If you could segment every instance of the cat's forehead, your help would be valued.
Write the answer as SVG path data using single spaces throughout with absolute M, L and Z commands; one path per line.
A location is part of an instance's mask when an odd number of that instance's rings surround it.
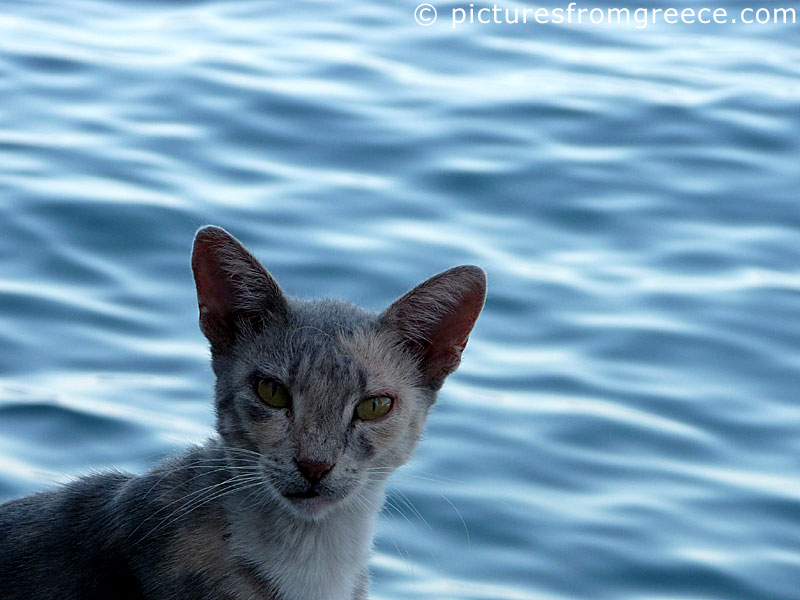
M 332 335 L 344 333 L 351 333 L 374 324 L 377 320 L 376 314 L 354 304 L 337 300 L 323 299 L 325 300 L 291 300 L 289 309 L 290 313 L 289 328 L 294 330 L 313 329 Z
M 296 389 L 325 387 L 345 392 L 374 393 L 401 389 L 416 384 L 416 370 L 412 361 L 405 354 L 396 336 L 379 328 L 377 315 L 355 305 L 334 300 L 292 301 L 290 317 L 284 328 L 274 329 L 268 332 L 268 350 L 258 360 L 266 367 L 277 367 L 283 377 Z

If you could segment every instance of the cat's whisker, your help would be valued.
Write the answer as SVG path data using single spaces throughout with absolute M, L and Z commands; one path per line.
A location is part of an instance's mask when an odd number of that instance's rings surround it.
M 423 478 L 444 483 L 457 483 L 459 480 L 440 476 L 433 473 L 428 474 L 426 473 L 410 473 L 402 470 L 398 471 L 391 469 L 365 469 L 364 473 L 372 473 L 394 475 L 398 477 Z
M 250 449 L 236 446 L 229 446 L 222 444 L 216 444 L 214 447 L 220 449 L 252 454 L 256 455 L 260 454 L 258 452 Z
M 192 464 L 190 465 L 186 465 L 172 469 L 168 469 L 148 490 L 141 498 L 144 499 L 157 487 L 158 487 L 165 478 L 170 477 L 173 473 L 188 469 L 197 468 L 201 468 L 203 467 Z M 198 475 L 187 480 L 182 480 L 178 485 L 171 488 L 174 489 L 194 480 L 195 479 L 204 475 L 210 474 L 224 469 L 225 468 L 215 468 L 220 465 L 216 465 L 214 470 L 210 471 L 205 471 Z
M 392 468 L 368 468 L 363 471 L 371 473 L 385 473 L 392 474 L 397 477 L 406 477 L 434 481 L 451 484 L 456 483 L 460 483 L 460 481 L 455 479 L 445 477 L 434 473 L 424 472 L 411 473 L 401 470 L 396 470 Z
M 362 480 L 365 484 L 380 483 L 384 483 L 387 481 L 388 477 L 370 477 L 369 474 L 368 475 L 362 478 Z
M 416 579 L 416 575 L 408 546 L 405 542 L 401 542 L 403 546 L 403 551 L 394 538 L 389 538 L 396 551 L 400 559 L 405 565 L 412 579 Z M 398 514 L 410 523 L 408 518 L 399 507 L 398 507 L 387 497 L 379 512 L 383 515 L 395 522 L 400 523 L 399 519 L 394 513 Z M 363 498 L 357 497 L 355 499 L 358 508 L 365 511 L 370 509 L 367 503 Z
M 345 506 L 347 510 L 355 513 L 357 511 L 362 511 L 367 509 L 366 502 L 357 495 L 351 495 L 347 500 L 347 502 Z
M 261 454 L 255 451 L 244 448 L 240 448 L 227 446 L 217 446 L 218 449 L 228 452 L 235 453 L 243 454 L 257 458 L 261 458 L 262 456 Z
M 190 500 L 185 504 L 177 509 L 175 510 L 180 510 L 190 508 L 192 504 L 201 501 L 203 497 L 207 497 L 209 492 L 216 493 L 217 489 L 226 485 L 231 485 L 246 481 L 262 478 L 260 474 L 241 474 L 234 476 L 202 489 L 202 494 Z M 167 507 L 174 503 L 188 498 L 190 494 L 171 503 Z
M 408 523 L 410 526 L 414 527 L 413 523 L 398 504 L 388 495 L 386 499 L 386 504 L 395 509 L 395 511 L 403 517 Z
M 400 473 L 406 473 L 411 472 L 445 478 L 445 477 L 437 473 L 419 470 L 408 466 L 403 467 L 403 466 L 398 467 L 388 466 L 376 466 L 372 467 L 366 467 L 365 470 L 379 471 L 383 470 L 387 470 Z
M 412 528 L 417 529 L 417 527 L 405 513 L 402 509 L 402 507 L 395 502 L 393 502 L 391 498 L 387 498 L 387 502 L 390 506 L 392 508 L 406 520 Z M 428 527 L 432 531 L 434 530 L 416 509 L 410 501 L 406 497 L 405 505 L 409 507 Z M 427 548 L 429 555 L 438 566 L 440 562 L 438 557 L 431 548 Z
M 141 521 L 131 532 L 127 537 L 126 541 L 131 538 L 142 525 L 162 512 L 177 503 L 183 501 L 192 496 L 199 494 L 201 495 L 210 490 L 228 482 L 231 479 L 227 479 L 222 482 L 192 491 L 162 507 L 158 510 Z
M 236 511 L 237 511 L 241 510 L 246 501 L 248 501 L 253 495 L 259 493 L 257 492 L 262 492 L 263 494 L 263 490 L 258 490 L 260 489 L 256 488 L 250 492 L 246 497 L 241 500 L 236 509 Z
M 214 447 L 215 451 L 235 453 L 242 454 L 256 458 L 260 459 L 265 456 L 260 452 L 246 448 L 232 446 L 228 446 L 220 444 L 216 444 Z
M 439 496 L 451 507 L 458 517 L 461 522 L 464 529 L 467 543 L 469 548 L 471 546 L 471 542 L 467 523 L 462 514 L 454 503 L 446 496 L 440 493 Z M 402 495 L 408 508 L 412 510 L 416 516 L 420 518 L 430 529 L 433 529 L 404 493 L 398 489 L 390 489 L 386 491 L 389 496 L 394 493 Z
M 260 494 L 257 498 L 256 507 L 263 507 L 267 506 L 268 501 L 270 497 L 270 491 L 265 485 Z
M 359 506 L 364 510 L 369 510 L 369 505 L 367 501 L 363 496 L 359 495 L 355 495 L 354 499 L 355 499 Z
M 434 531 L 432 527 L 413 503 L 402 491 L 398 490 L 394 490 L 401 498 L 404 503 L 431 531 Z
M 186 480 L 182 480 L 176 487 L 180 487 L 198 478 L 218 472 L 228 470 L 233 471 L 242 470 L 255 472 L 259 465 L 233 466 L 224 463 L 209 465 L 203 461 L 192 465 L 188 465 L 168 470 L 162 477 L 158 479 L 150 489 L 144 494 L 143 498 L 146 497 L 167 477 L 178 471 L 189 469 L 203 469 L 207 468 L 212 470 L 205 470 L 197 475 Z
M 400 473 L 394 474 L 390 472 L 369 472 L 366 474 L 371 475 L 382 476 L 386 478 L 398 479 L 402 479 L 410 481 L 422 481 L 449 485 L 456 482 L 448 482 L 437 478 L 425 476 Z
M 179 471 L 184 471 L 187 469 L 195 469 L 204 468 L 205 466 L 212 467 L 219 467 L 219 465 L 206 465 L 206 463 L 219 461 L 223 464 L 226 464 L 226 459 L 208 458 L 201 460 L 176 467 L 165 468 L 165 473 L 146 491 L 142 497 L 142 499 L 147 498 L 154 489 L 166 478 Z M 231 466 L 232 469 L 239 469 L 250 468 L 249 466 Z
M 404 555 L 394 538 L 390 539 L 398 554 L 398 556 L 405 564 L 412 579 L 416 579 L 416 575 L 408 546 L 405 542 L 401 542 L 405 550 L 405 554 Z M 382 513 L 394 521 L 399 523 L 399 521 L 395 515 L 391 511 L 391 509 L 397 510 L 398 509 L 388 504 L 384 507 L 388 509 Z
M 238 480 L 232 478 L 210 487 L 217 488 L 226 484 L 231 485 L 230 489 L 217 490 L 212 491 L 208 488 L 203 489 L 204 494 L 179 507 L 160 521 L 149 531 L 135 543 L 138 544 L 158 529 L 180 519 L 209 502 L 237 490 L 243 489 L 242 486 L 257 485 L 263 484 L 263 479 L 259 476 L 249 476 L 251 477 Z
M 441 484 L 441 482 L 423 478 L 413 478 L 413 479 L 405 481 L 406 486 L 419 486 L 423 483 Z M 368 474 L 363 480 L 368 483 L 386 483 L 389 478 L 381 475 L 375 476 L 375 474 Z M 392 477 L 388 487 L 391 489 L 396 489 L 391 484 L 404 483 L 401 477 Z
M 209 502 L 216 500 L 232 493 L 242 491 L 249 488 L 263 485 L 263 480 L 258 476 L 254 482 L 253 479 L 238 481 L 229 489 L 218 490 L 209 497 L 205 497 L 199 504 L 196 499 L 191 502 L 195 503 L 189 507 L 185 506 L 181 507 L 163 519 L 147 534 L 141 539 L 145 538 L 160 527 L 169 525 L 187 516 L 192 512 L 198 509 Z M 185 511 L 177 515 L 180 511 Z M 175 515 L 171 520 L 168 519 Z
M 465 531 L 467 544 L 471 548 L 471 543 L 468 528 L 466 521 L 461 513 L 453 502 L 443 494 L 438 494 L 451 506 L 456 513 L 460 519 L 463 525 Z
M 142 497 L 144 499 L 166 478 L 176 472 L 191 469 L 208 467 L 213 468 L 219 467 L 222 464 L 227 466 L 228 459 L 222 458 L 206 458 L 180 466 L 172 467 L 165 467 L 165 472 L 148 490 Z M 240 470 L 256 468 L 260 465 L 253 463 L 253 465 L 231 465 L 227 467 L 232 470 Z M 220 464 L 207 464 L 212 462 Z
M 253 477 L 256 475 L 244 474 L 240 474 L 217 483 L 191 492 L 167 504 L 154 513 L 147 517 L 133 529 L 126 539 L 130 539 L 142 525 L 162 512 L 168 509 L 175 504 L 186 500 L 192 496 L 198 495 L 202 496 L 208 492 L 213 490 L 221 486 L 239 480 L 240 478 Z M 179 507 L 179 510 L 184 507 Z

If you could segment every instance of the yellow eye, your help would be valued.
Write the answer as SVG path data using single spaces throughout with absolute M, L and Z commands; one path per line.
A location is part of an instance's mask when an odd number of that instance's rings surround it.
M 257 393 L 262 400 L 269 405 L 276 408 L 284 408 L 289 406 L 291 399 L 289 393 L 284 386 L 274 381 L 267 379 L 260 379 L 257 384 Z
M 382 397 L 371 397 L 364 400 L 359 403 L 356 408 L 356 415 L 363 420 L 374 420 L 384 416 L 389 412 L 393 404 L 393 399 L 384 396 Z

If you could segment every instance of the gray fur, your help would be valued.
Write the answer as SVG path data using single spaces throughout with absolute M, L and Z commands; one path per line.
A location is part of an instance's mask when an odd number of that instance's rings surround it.
M 216 437 L 140 477 L 118 473 L 90 476 L 53 490 L 0 505 L 0 592 L 5 600 L 56 598 L 63 600 L 357 600 L 367 598 L 367 566 L 376 516 L 384 500 L 384 484 L 392 470 L 408 461 L 419 439 L 428 412 L 445 377 L 457 367 L 466 339 L 483 305 L 485 278 L 478 267 L 456 267 L 418 286 L 380 315 L 343 302 L 289 300 L 266 270 L 229 233 L 209 226 L 197 233 L 192 262 L 198 289 L 201 328 L 210 341 L 216 384 Z M 255 393 L 254 378 L 268 377 L 284 384 L 293 398 L 290 408 L 279 409 L 266 405 Z M 377 421 L 361 421 L 353 416 L 356 404 L 369 396 L 393 396 L 393 411 Z M 324 463 L 334 466 L 316 485 L 302 477 L 296 461 Z

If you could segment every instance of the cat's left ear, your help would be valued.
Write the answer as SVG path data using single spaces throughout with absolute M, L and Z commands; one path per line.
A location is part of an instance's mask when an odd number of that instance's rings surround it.
M 452 268 L 437 275 L 420 284 L 391 305 L 379 318 L 380 326 L 389 328 L 399 333 L 403 344 L 419 362 L 424 383 L 436 391 L 441 387 L 446 377 L 457 369 L 470 333 L 484 305 L 486 290 L 486 276 L 483 270 L 476 266 L 467 265 Z
M 288 305 L 283 293 L 275 280 L 251 253 L 237 240 L 223 229 L 215 226 L 205 226 L 196 233 L 192 255 L 192 268 L 196 284 L 200 316 L 200 328 L 209 341 L 213 350 L 223 351 L 229 348 L 246 328 L 256 328 L 263 323 L 286 317 Z

